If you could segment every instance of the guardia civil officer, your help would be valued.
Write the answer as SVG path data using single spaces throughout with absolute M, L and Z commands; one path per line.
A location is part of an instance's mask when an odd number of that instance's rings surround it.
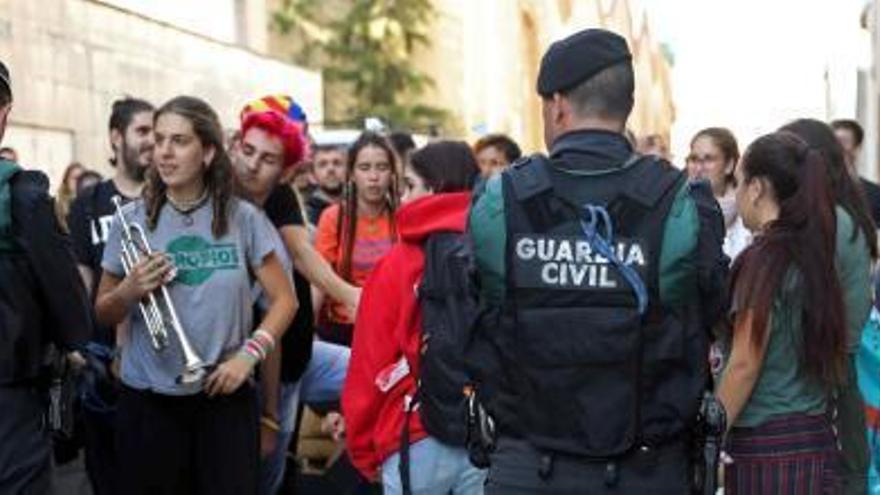
M 11 161 L 0 160 L 0 440 L 0 494 L 43 494 L 49 491 L 50 446 L 46 417 L 46 380 L 43 367 L 48 344 L 53 343 L 63 349 L 75 349 L 87 341 L 92 327 L 88 299 L 79 277 L 71 250 L 57 223 L 52 200 L 48 193 L 49 182 L 45 174 L 37 171 L 24 171 Z M 8 69 L 0 61 L 0 140 L 5 130 L 12 103 L 12 93 Z
M 722 253 L 723 221 L 709 187 L 688 184 L 683 174 L 659 158 L 636 155 L 623 133 L 633 105 L 634 80 L 631 55 L 624 38 L 607 31 L 589 28 L 553 44 L 542 59 L 536 88 L 542 99 L 545 141 L 551 153 L 528 157 L 489 181 L 471 211 L 471 225 L 483 301 L 491 310 L 478 327 L 471 362 L 480 399 L 494 420 L 496 440 L 485 492 L 492 494 L 545 493 L 656 493 L 683 494 L 691 489 L 691 462 L 698 412 L 708 379 L 707 354 L 710 327 L 723 312 L 726 259 Z

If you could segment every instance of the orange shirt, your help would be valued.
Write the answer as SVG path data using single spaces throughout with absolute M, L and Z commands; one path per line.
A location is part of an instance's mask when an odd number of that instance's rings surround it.
M 393 241 L 391 220 L 386 213 L 375 217 L 358 216 L 351 262 L 351 276 L 349 280 L 355 286 L 362 287 L 378 261 L 391 249 Z M 343 247 L 340 243 L 337 229 L 340 206 L 336 204 L 329 207 L 323 212 L 318 223 L 315 240 L 315 248 L 331 265 L 339 273 L 342 265 Z M 329 308 L 328 320 L 335 323 L 353 323 L 353 319 L 347 316 L 344 305 L 332 300 L 325 308 Z

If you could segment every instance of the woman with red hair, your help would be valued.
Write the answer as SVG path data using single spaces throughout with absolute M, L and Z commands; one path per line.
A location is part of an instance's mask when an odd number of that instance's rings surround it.
M 231 150 L 237 194 L 262 208 L 280 234 L 282 242 L 275 249 L 287 272 L 292 274 L 300 309 L 282 339 L 279 352 L 270 359 L 261 376 L 262 388 L 261 449 L 264 455 L 260 467 L 260 494 L 277 493 L 283 480 L 287 449 L 295 429 L 299 402 L 326 402 L 338 400 L 348 366 L 350 352 L 346 347 L 314 340 L 314 320 L 312 308 L 310 282 L 353 309 L 359 296 L 359 290 L 344 282 L 312 246 L 300 204 L 291 186 L 282 183 L 283 178 L 298 166 L 307 154 L 305 122 L 293 120 L 290 111 L 284 111 L 284 104 L 293 101 L 289 98 L 267 99 L 274 105 L 249 104 L 243 113 L 240 133 Z

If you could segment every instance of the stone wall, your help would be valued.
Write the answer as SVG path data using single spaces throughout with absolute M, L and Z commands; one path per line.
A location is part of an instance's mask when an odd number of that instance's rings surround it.
M 4 144 L 19 147 L 23 165 L 46 171 L 55 183 L 69 160 L 74 159 L 105 173 L 111 172 L 106 160 L 110 155 L 107 127 L 111 103 L 123 95 L 143 97 L 158 105 L 175 95 L 188 94 L 203 98 L 215 108 L 226 126 L 234 126 L 241 106 L 249 99 L 269 93 L 282 92 L 295 94 L 312 119 L 322 120 L 322 84 L 320 75 L 269 57 L 239 44 L 215 39 L 110 3 L 91 0 L 0 0 L 0 57 L 12 70 L 14 100 L 10 130 Z M 255 24 L 249 21 L 250 39 L 265 40 L 266 34 L 254 34 Z M 210 12 L 205 11 L 205 22 L 211 22 Z

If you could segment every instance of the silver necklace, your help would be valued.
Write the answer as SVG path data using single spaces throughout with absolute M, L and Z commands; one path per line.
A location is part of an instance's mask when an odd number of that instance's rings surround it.
M 209 196 L 208 188 L 206 187 L 201 194 L 201 195 L 194 199 L 180 201 L 173 198 L 166 192 L 165 196 L 168 202 L 183 218 L 183 222 L 185 226 L 190 226 L 194 224 L 191 214 L 205 204 Z

